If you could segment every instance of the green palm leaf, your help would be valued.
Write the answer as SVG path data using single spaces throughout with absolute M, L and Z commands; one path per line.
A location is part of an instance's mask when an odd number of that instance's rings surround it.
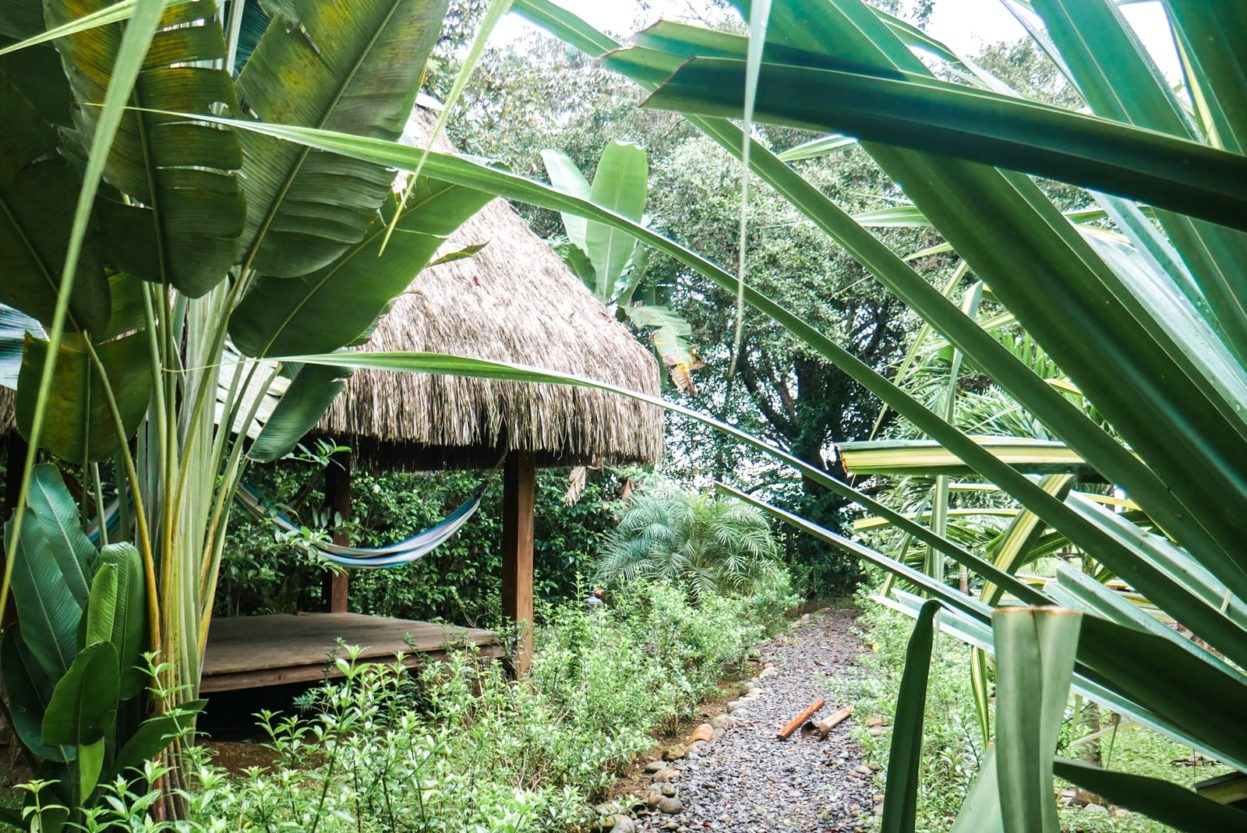
M 192 298 L 202 295 L 222 280 L 235 258 L 244 220 L 244 200 L 234 173 L 242 165 L 239 144 L 233 131 L 189 118 L 135 110 L 124 115 L 104 169 L 104 179 L 130 201 L 103 196 L 96 209 L 112 261 L 145 280 L 172 285 Z M 200 114 L 236 107 L 232 81 L 226 71 L 209 66 L 225 58 L 225 44 L 211 2 L 174 5 L 165 11 L 130 97 L 132 106 Z M 117 23 L 62 38 L 55 43 L 64 61 L 76 101 L 75 118 L 83 145 L 89 144 L 95 132 L 103 99 L 127 24 Z M 47 19 L 57 26 L 107 7 L 101 0 L 48 0 Z
M 411 112 L 427 59 L 447 7 L 447 0 L 293 0 L 282 4 L 282 15 L 274 18 L 238 78 L 238 89 L 245 111 L 267 122 L 315 127 L 392 140 L 399 137 Z M 244 263 L 264 275 L 295 278 L 326 267 L 359 241 L 392 187 L 393 174 L 385 167 L 292 145 L 249 134 L 243 140 L 247 220 Z

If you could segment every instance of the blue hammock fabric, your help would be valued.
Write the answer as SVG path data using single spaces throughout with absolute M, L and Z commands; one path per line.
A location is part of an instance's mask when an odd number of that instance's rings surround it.
M 104 515 L 108 536 L 108 540 L 113 541 L 119 540 L 122 536 L 121 522 L 120 501 L 115 499 L 105 507 Z M 97 516 L 89 522 L 86 528 L 87 536 L 91 543 L 98 547 L 102 545 L 102 540 L 100 525 L 100 520 Z
M 479 507 L 484 491 L 483 485 L 449 516 L 434 526 L 395 544 L 378 548 L 356 548 L 324 543 L 313 545 L 319 556 L 343 567 L 358 569 L 383 569 L 403 566 L 419 560 L 453 536 L 475 513 Z M 294 532 L 300 529 L 289 517 L 271 507 L 257 489 L 247 484 L 243 484 L 236 494 L 237 500 L 257 517 L 267 518 L 284 530 Z

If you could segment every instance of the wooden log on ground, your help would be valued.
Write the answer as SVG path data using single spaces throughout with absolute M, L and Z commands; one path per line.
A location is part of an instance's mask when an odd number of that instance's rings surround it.
M 813 728 L 820 736 L 825 738 L 834 727 L 838 725 L 852 715 L 853 711 L 852 705 L 832 713 L 829 717 L 822 721 L 812 723 Z
M 817 712 L 825 705 L 825 700 L 821 697 L 804 710 L 783 728 L 778 733 L 778 738 L 782 740 L 787 738 L 811 718 Z

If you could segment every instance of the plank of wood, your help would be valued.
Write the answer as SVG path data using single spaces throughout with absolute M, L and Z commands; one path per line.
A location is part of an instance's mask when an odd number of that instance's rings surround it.
M 824 720 L 813 723 L 813 727 L 822 737 L 826 737 L 834 727 L 838 725 L 852 715 L 853 711 L 852 705 L 841 709 L 833 713 Z
M 284 668 L 214 674 L 210 676 L 206 673 L 201 683 L 200 692 L 204 694 L 227 691 L 253 689 L 286 684 L 315 682 L 344 676 L 336 666 L 322 663 L 316 665 L 292 666 Z M 446 659 L 447 654 L 444 649 L 405 656 L 403 665 L 411 667 L 426 661 L 440 661 Z M 497 644 L 479 646 L 479 656 L 499 659 L 505 655 L 503 647 Z M 370 659 L 360 658 L 363 662 L 391 661 L 393 657 L 374 657 Z
M 804 710 L 778 732 L 778 738 L 782 740 L 787 738 L 807 721 L 825 705 L 825 699 L 820 698 Z
M 279 615 L 217 619 L 211 623 L 203 671 L 205 683 L 213 677 L 315 668 L 313 679 L 319 676 L 339 640 L 348 645 L 362 647 L 361 660 L 388 660 L 399 654 L 442 652 L 457 645 L 493 646 L 497 644 L 496 635 L 487 630 L 348 613 L 333 614 Z

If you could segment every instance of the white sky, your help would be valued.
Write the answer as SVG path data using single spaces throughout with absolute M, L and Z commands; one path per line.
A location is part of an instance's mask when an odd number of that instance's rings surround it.
M 1016 40 L 1025 36 L 1025 31 L 999 0 L 936 0 L 929 32 L 961 54 L 971 55 L 986 44 L 1007 40 Z M 1142 2 L 1123 6 L 1123 12 L 1168 77 L 1174 81 L 1178 76 L 1178 65 L 1160 2 Z M 597 28 L 616 34 L 625 34 L 632 31 L 639 15 L 639 5 L 633 0 L 554 0 L 560 5 L 578 15 Z M 501 22 L 493 38 L 504 42 L 515 38 L 531 27 L 513 12 Z M 698 4 L 695 0 L 655 0 L 652 4 L 655 10 L 648 15 L 656 20 L 663 12 L 679 14 Z

